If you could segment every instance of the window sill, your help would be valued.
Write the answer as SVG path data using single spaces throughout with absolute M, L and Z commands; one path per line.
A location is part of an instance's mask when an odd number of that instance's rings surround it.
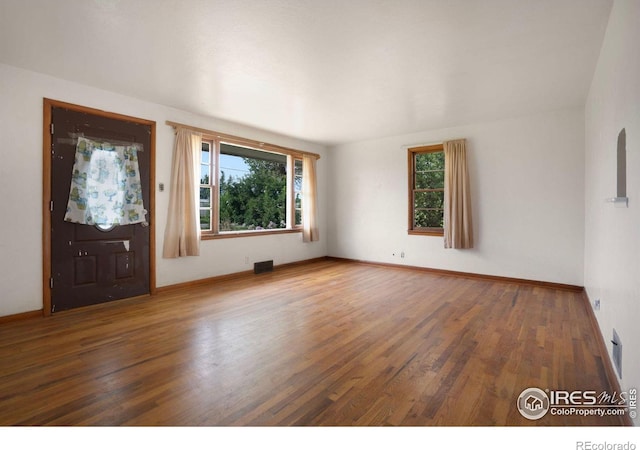
M 212 240 L 221 239 L 238 238 L 259 236 L 298 233 L 302 233 L 302 228 L 295 228 L 291 229 L 285 229 L 263 230 L 240 231 L 234 232 L 223 232 L 219 234 L 206 233 L 202 233 L 201 238 L 203 240 Z
M 432 236 L 436 236 L 443 237 L 444 235 L 444 231 L 442 230 L 408 230 L 408 234 L 411 235 Z

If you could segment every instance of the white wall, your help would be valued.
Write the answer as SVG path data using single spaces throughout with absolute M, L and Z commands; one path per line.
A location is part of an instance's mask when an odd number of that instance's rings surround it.
M 165 124 L 166 119 L 258 140 L 326 155 L 325 147 L 227 122 L 190 113 L 0 64 L 0 226 L 0 316 L 42 309 L 42 137 L 43 97 L 156 121 L 157 125 L 156 157 L 156 181 L 169 185 L 173 135 L 173 129 Z M 321 241 L 303 245 L 300 233 L 292 234 L 206 241 L 202 243 L 201 256 L 172 260 L 162 259 L 161 254 L 168 203 L 168 189 L 161 193 L 156 189 L 156 209 L 157 285 L 161 286 L 251 269 L 253 262 L 270 258 L 276 265 L 327 255 L 325 208 L 327 202 L 324 188 L 327 184 L 327 157 L 322 157 L 318 162 L 319 206 Z M 245 264 L 245 257 L 249 258 L 250 265 Z
M 332 208 L 329 212 L 329 255 L 356 259 L 579 285 L 583 286 L 584 142 L 583 109 L 573 109 L 533 116 L 386 138 L 338 146 L 331 149 L 331 190 Z M 408 193 L 407 147 L 456 138 L 466 138 L 472 191 L 476 249 L 470 250 L 444 250 L 442 237 L 407 235 Z
M 600 56 L 586 105 L 586 174 L 585 285 L 590 300 L 601 299 L 601 310 L 595 312 L 605 341 L 611 353 L 612 329 L 616 329 L 623 343 L 623 371 L 621 383 L 623 389 L 640 388 L 640 352 L 637 347 L 640 342 L 640 50 L 640 28 L 637 23 L 640 16 L 640 3 L 636 0 L 617 0 L 613 7 Z M 629 200 L 629 208 L 618 208 L 605 202 L 605 198 L 616 196 L 616 159 L 617 137 L 622 128 L 626 129 L 627 149 L 627 193 Z

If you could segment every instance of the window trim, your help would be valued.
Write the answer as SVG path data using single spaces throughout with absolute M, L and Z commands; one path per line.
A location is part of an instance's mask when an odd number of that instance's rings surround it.
M 295 165 L 296 160 L 302 161 L 303 152 L 294 151 L 284 148 L 261 143 L 254 141 L 233 136 L 203 133 L 201 141 L 210 143 L 210 161 L 211 172 L 210 177 L 211 197 L 211 230 L 200 230 L 202 240 L 223 239 L 293 233 L 300 233 L 304 230 L 302 224 L 295 225 L 295 191 L 294 187 Z M 283 155 L 287 157 L 287 207 L 286 214 L 288 227 L 283 228 L 235 231 L 219 231 L 220 184 L 219 157 L 221 144 L 226 144 L 245 147 L 261 152 Z M 199 169 L 203 163 L 200 161 Z
M 298 159 L 302 159 L 306 155 L 318 160 L 322 157 L 316 153 L 290 148 L 228 134 L 209 129 L 197 127 L 173 121 L 166 120 L 165 124 L 175 129 L 184 128 L 201 134 L 204 141 L 204 139 L 216 142 L 221 140 L 233 144 L 245 145 L 255 149 L 283 154 Z M 201 233 L 201 240 L 236 237 L 250 237 L 265 234 L 277 234 L 298 232 L 302 233 L 304 227 L 300 225 L 290 229 L 258 230 L 251 231 L 250 233 L 240 232 L 234 235 L 233 233 L 220 235 L 209 232 Z M 212 213 L 217 215 L 212 220 L 218 221 L 219 207 L 218 205 L 219 193 L 215 195 L 215 204 Z M 218 188 L 218 182 L 216 179 L 216 188 Z M 291 194 L 292 202 L 294 196 Z
M 428 153 L 444 152 L 444 146 L 441 142 L 440 144 L 434 144 L 408 148 L 408 235 L 437 236 L 444 237 L 444 228 L 414 228 L 414 214 L 415 210 L 414 206 L 415 176 L 415 154 Z
M 288 177 L 288 186 L 290 190 L 289 194 L 291 195 L 290 204 L 291 223 L 293 229 L 303 229 L 303 220 L 304 216 L 303 211 L 303 205 L 302 205 L 304 196 L 303 191 L 303 161 L 302 157 L 300 157 L 289 155 L 288 158 L 291 158 L 290 168 L 291 167 L 290 179 Z M 300 195 L 300 208 L 296 208 L 296 191 L 295 187 L 296 171 L 296 162 L 300 161 L 300 168 L 301 172 L 300 174 L 301 184 L 299 193 Z M 296 224 L 296 211 L 300 210 L 300 223 Z
M 211 130 L 192 126 L 168 120 L 164 122 L 175 129 L 184 128 L 202 134 L 203 139 L 212 140 L 218 139 L 229 143 L 242 145 L 261 150 L 288 155 L 292 155 L 301 159 L 305 155 L 313 156 L 316 160 L 320 159 L 320 155 L 315 153 L 280 146 L 250 139 L 240 137 Z
M 214 173 L 217 168 L 217 162 L 214 162 L 214 158 L 216 153 L 215 148 L 215 144 L 213 141 L 203 138 L 202 140 L 199 158 L 198 171 L 198 177 L 201 182 L 202 180 L 202 167 L 204 163 L 202 161 L 202 144 L 206 142 L 209 144 L 209 184 L 207 185 L 200 182 L 199 188 L 207 187 L 210 189 L 209 208 L 210 212 L 209 217 L 211 229 L 212 231 L 215 218 L 216 204 L 217 194 L 214 193 L 214 190 L 218 184 L 218 181 L 215 173 Z M 202 217 L 198 213 L 198 226 L 202 235 L 210 233 L 210 230 L 201 230 L 200 218 Z M 199 203 L 198 207 L 200 212 L 204 209 L 200 203 L 200 193 L 198 196 Z

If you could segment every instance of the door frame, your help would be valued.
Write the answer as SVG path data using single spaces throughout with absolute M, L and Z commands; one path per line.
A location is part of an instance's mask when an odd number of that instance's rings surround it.
M 51 291 L 50 282 L 52 274 L 51 265 L 52 252 L 51 247 L 51 183 L 52 179 L 51 166 L 51 146 L 52 142 L 51 125 L 53 108 L 64 108 L 77 112 L 86 113 L 102 117 L 127 121 L 151 127 L 150 146 L 150 166 L 149 191 L 150 204 L 148 209 L 149 219 L 149 294 L 153 295 L 156 291 L 156 252 L 155 201 L 155 156 L 156 134 L 156 122 L 148 120 L 120 114 L 50 99 L 44 97 L 43 102 L 43 201 L 42 206 L 43 228 L 42 232 L 43 240 L 43 316 L 51 316 Z

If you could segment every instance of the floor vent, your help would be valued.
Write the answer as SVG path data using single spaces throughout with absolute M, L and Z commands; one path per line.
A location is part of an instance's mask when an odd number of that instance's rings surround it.
M 254 263 L 254 274 L 258 274 L 268 272 L 272 272 L 273 270 L 273 260 L 268 260 L 270 261 L 266 261 L 258 262 Z
M 612 351 L 613 361 L 619 378 L 622 379 L 622 344 L 620 339 L 615 329 L 613 331 L 612 347 Z

